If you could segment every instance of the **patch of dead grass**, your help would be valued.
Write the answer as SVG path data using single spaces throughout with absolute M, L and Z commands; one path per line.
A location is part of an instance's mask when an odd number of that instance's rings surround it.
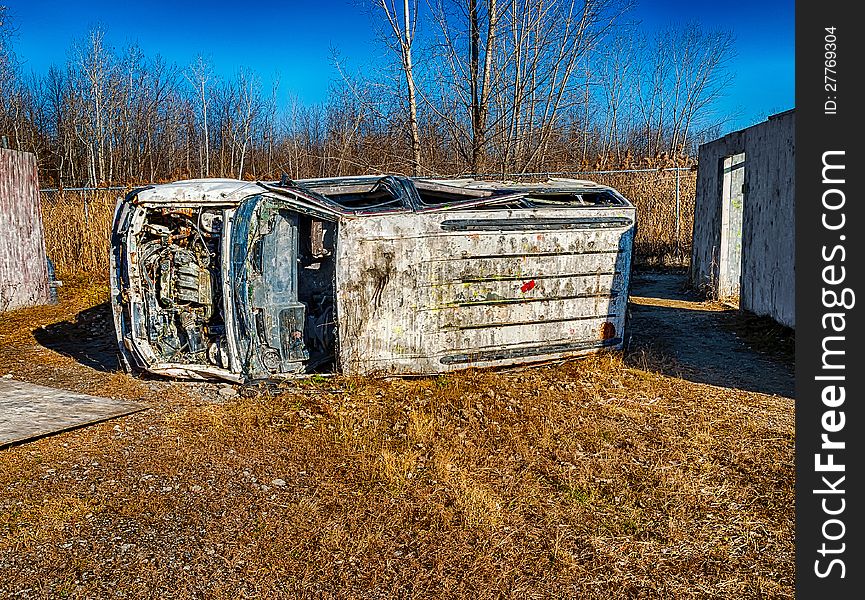
M 153 596 L 230 598 L 245 597 L 503 597 L 604 598 L 793 597 L 793 403 L 789 399 L 688 382 L 658 372 L 664 358 L 648 352 L 628 366 L 618 354 L 601 354 L 561 365 L 503 372 L 473 370 L 437 378 L 378 380 L 337 377 L 305 381 L 271 390 L 248 387 L 237 397 L 217 402 L 187 384 L 143 380 L 58 361 L 27 369 L 18 364 L 38 351 L 28 332 L 40 322 L 70 318 L 81 305 L 68 296 L 62 305 L 0 321 L 0 335 L 16 342 L 0 350 L 0 364 L 35 380 L 49 372 L 89 391 L 148 402 L 150 410 L 0 452 L 0 572 L 0 596 L 30 589 L 32 596 Z

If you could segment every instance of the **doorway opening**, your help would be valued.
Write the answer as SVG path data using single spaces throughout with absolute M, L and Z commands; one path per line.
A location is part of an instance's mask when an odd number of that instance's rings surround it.
M 745 192 L 745 152 L 725 157 L 722 162 L 721 219 L 721 234 L 719 260 L 718 298 L 738 305 L 740 290 L 742 254 L 743 211 Z

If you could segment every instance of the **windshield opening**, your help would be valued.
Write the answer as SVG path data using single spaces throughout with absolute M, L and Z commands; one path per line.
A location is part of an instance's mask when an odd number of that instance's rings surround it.
M 404 200 L 397 187 L 391 184 L 386 177 L 378 180 L 361 180 L 327 181 L 321 182 L 313 180 L 308 180 L 297 182 L 304 187 L 324 196 L 344 209 L 351 211 L 376 212 L 401 209 L 405 207 Z
M 623 206 L 624 202 L 613 193 L 605 190 L 598 191 L 561 192 L 541 193 L 530 192 L 525 199 L 532 207 L 569 207 L 608 207 Z

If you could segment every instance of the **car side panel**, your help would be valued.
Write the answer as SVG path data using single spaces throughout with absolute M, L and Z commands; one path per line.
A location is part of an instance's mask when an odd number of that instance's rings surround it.
M 635 217 L 633 207 L 614 208 L 462 211 L 349 219 L 341 226 L 337 257 L 338 323 L 341 368 L 348 374 L 432 374 L 473 366 L 491 366 L 550 360 L 622 346 Z

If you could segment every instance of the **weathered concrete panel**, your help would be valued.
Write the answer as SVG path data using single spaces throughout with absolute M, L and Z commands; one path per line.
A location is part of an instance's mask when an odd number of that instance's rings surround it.
M 762 315 L 770 316 L 784 325 L 794 327 L 794 248 L 795 114 L 791 111 L 769 118 L 764 122 L 700 146 L 691 267 L 691 284 L 713 297 L 722 296 L 721 254 L 723 163 L 725 158 L 745 152 L 745 172 L 742 235 L 742 255 L 739 303 L 741 308 Z
M 795 205 L 795 122 L 793 112 L 767 122 L 766 126 L 755 129 L 748 138 L 755 166 L 747 180 L 746 186 L 751 202 L 746 201 L 743 234 L 742 286 L 740 296 L 740 307 L 758 314 L 770 316 L 782 324 L 793 327 L 795 323 L 795 255 L 794 221 Z
M 37 177 L 36 160 L 33 154 L 4 149 L 0 149 L 0 312 L 26 306 L 47 303 L 49 299 L 49 285 Z

